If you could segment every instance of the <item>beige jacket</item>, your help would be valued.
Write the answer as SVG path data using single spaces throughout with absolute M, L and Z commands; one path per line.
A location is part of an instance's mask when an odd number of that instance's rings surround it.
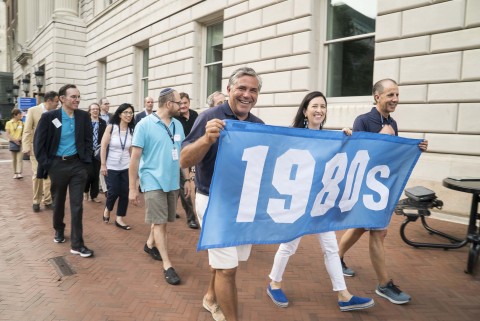
M 44 110 L 42 105 L 37 105 L 37 106 L 29 108 L 27 114 L 22 137 L 22 152 L 24 153 L 33 152 L 33 137 L 39 121 L 42 115 Z

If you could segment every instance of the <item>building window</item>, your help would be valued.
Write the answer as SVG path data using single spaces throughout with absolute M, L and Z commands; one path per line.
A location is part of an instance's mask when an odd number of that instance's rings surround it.
M 106 60 L 99 60 L 97 63 L 97 96 L 98 98 L 105 97 L 107 92 L 107 65 Z
M 207 88 L 206 96 L 210 95 L 213 91 L 221 91 L 222 79 L 222 70 L 223 48 L 223 21 L 218 23 L 211 25 L 207 27 L 206 48 L 206 56 L 205 65 L 207 80 Z
M 141 86 L 142 98 L 145 99 L 148 95 L 148 86 L 149 66 L 149 48 L 146 48 L 142 50 L 142 67 Z
M 370 95 L 373 81 L 373 69 L 375 40 L 374 42 L 375 22 L 377 11 L 376 4 L 377 0 L 366 0 L 362 1 L 348 0 L 328 0 L 327 19 L 327 40 L 325 44 L 328 50 L 327 97 L 363 96 Z

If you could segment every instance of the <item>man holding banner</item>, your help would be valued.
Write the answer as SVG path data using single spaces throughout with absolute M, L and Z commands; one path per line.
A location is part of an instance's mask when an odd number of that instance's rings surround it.
M 353 132 L 368 132 L 385 134 L 398 136 L 398 130 L 396 121 L 390 115 L 395 109 L 399 101 L 399 92 L 397 83 L 391 79 L 383 79 L 374 84 L 372 92 L 375 101 L 375 105 L 370 112 L 359 116 L 355 120 L 353 127 Z M 387 233 L 387 228 L 382 229 L 369 229 L 370 233 L 369 246 L 370 258 L 378 279 L 379 284 L 376 289 L 376 293 L 395 304 L 404 304 L 410 301 L 411 297 L 397 287 L 389 277 L 386 269 L 385 260 L 384 240 Z M 360 238 L 367 229 L 361 228 L 354 228 L 346 231 L 342 237 L 339 244 L 339 251 L 345 276 L 355 276 L 354 271 L 348 268 L 343 261 L 343 256 Z M 428 141 L 424 140 L 418 145 L 422 151 L 426 151 L 428 145 Z
M 203 217 L 208 203 L 210 188 L 218 147 L 218 138 L 225 125 L 224 119 L 238 120 L 256 123 L 264 122 L 249 112 L 255 106 L 262 84 L 262 80 L 252 68 L 244 67 L 234 71 L 230 77 L 227 89 L 229 100 L 217 107 L 209 109 L 200 114 L 192 129 L 191 133 L 187 136 L 183 144 L 180 159 L 180 164 L 183 169 L 196 165 L 196 184 L 197 188 L 196 203 L 197 214 L 201 227 L 203 223 Z M 238 320 L 238 303 L 236 283 L 235 279 L 238 262 L 247 260 L 250 254 L 251 244 L 232 247 L 209 249 L 209 263 L 212 268 L 212 278 L 207 292 L 203 299 L 203 307 L 211 312 L 214 319 L 218 321 L 223 320 L 234 321 Z

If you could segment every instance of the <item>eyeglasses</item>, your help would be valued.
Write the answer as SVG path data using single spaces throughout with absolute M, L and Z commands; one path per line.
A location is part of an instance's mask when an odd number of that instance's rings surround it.
M 134 115 L 133 114 L 133 112 L 125 111 L 121 113 L 128 116 Z
M 181 101 L 176 102 L 178 101 L 170 101 L 177 104 L 180 106 L 182 103 Z

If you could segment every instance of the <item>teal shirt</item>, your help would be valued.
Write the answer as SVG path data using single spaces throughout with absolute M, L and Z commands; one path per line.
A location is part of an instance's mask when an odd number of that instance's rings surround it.
M 132 141 L 132 145 L 143 149 L 139 167 L 139 174 L 141 187 L 143 192 L 157 190 L 161 190 L 165 192 L 173 191 L 179 189 L 179 174 L 180 168 L 179 161 L 181 145 L 185 137 L 183 127 L 179 121 L 172 118 L 169 127 L 170 132 L 174 137 L 174 144 L 163 123 L 155 115 L 151 114 L 143 119 L 136 125 Z M 176 160 L 172 158 L 172 151 L 175 147 L 178 157 Z
M 75 141 L 75 119 L 74 115 L 70 118 L 66 112 L 62 108 L 62 117 L 61 124 L 62 122 L 61 130 L 61 134 L 60 143 L 56 155 L 59 156 L 68 156 L 77 154 L 77 151 Z

